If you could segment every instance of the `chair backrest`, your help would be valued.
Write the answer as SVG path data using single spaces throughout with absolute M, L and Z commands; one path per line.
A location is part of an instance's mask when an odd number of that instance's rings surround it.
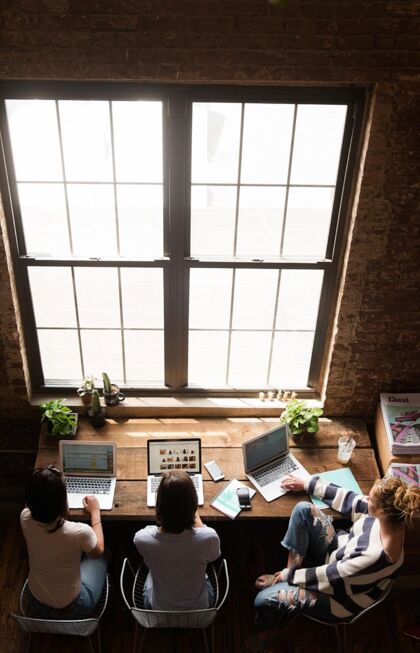
M 303 613 L 303 616 L 313 621 L 326 625 L 334 625 L 339 624 L 350 625 L 354 623 L 368 612 L 375 608 L 383 602 L 388 596 L 391 590 L 393 583 L 391 579 L 389 583 L 385 589 L 372 604 L 363 609 L 355 615 L 346 619 L 347 618 L 336 618 L 324 619 L 312 616 L 310 613 Z
M 92 615 L 84 619 L 46 619 L 30 616 L 29 609 L 29 591 L 28 580 L 26 580 L 21 592 L 20 601 L 20 607 L 22 614 L 9 613 L 24 632 L 71 635 L 85 637 L 92 635 L 98 626 L 101 617 L 107 606 L 109 591 L 109 576 L 107 575 L 101 596 Z
M 27 617 L 11 613 L 9 614 L 18 624 L 22 630 L 32 633 L 40 633 L 55 634 L 72 635 L 86 637 L 90 636 L 97 628 L 99 620 L 91 618 L 80 620 L 50 620 Z
M 201 629 L 207 628 L 214 620 L 217 614 L 217 609 L 213 608 L 193 611 L 163 611 L 140 609 L 132 607 L 131 612 L 136 621 L 144 628 L 156 628 Z
M 143 563 L 135 573 L 127 557 L 123 563 L 120 579 L 120 586 L 122 595 L 135 620 L 144 628 L 172 628 L 205 629 L 213 622 L 226 599 L 229 589 L 229 575 L 226 560 L 222 559 L 218 573 L 213 565 L 209 565 L 208 576 L 213 588 L 215 596 L 215 605 L 207 609 L 186 611 L 166 611 L 145 609 L 143 605 L 143 588 L 148 570 Z M 131 573 L 131 603 L 127 600 L 124 585 L 126 581 L 126 573 L 129 569 Z M 225 588 L 222 594 L 220 591 L 221 581 Z

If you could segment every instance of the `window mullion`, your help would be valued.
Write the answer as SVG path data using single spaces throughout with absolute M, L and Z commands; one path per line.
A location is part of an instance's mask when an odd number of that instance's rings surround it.
M 169 196 L 168 214 L 169 224 L 168 234 L 170 263 L 165 273 L 165 384 L 171 387 L 181 387 L 187 385 L 188 371 L 188 305 L 189 283 L 189 267 L 185 260 L 188 250 L 187 241 L 190 200 L 186 197 L 190 186 L 190 155 L 192 112 L 192 105 L 180 96 L 172 96 L 169 102 L 166 116 L 169 128 L 164 130 L 166 137 L 164 145 L 166 149 L 169 166 L 168 174 Z

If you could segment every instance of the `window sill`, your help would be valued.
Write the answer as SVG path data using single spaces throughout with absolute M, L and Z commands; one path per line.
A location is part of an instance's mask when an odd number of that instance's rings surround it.
M 229 398 L 178 396 L 169 397 L 138 397 L 130 396 L 117 406 L 107 408 L 107 417 L 236 417 L 277 417 L 285 407 L 285 402 L 274 400 L 261 400 L 257 398 Z M 31 401 L 31 406 L 37 406 L 46 401 L 63 398 L 63 394 L 52 394 L 35 394 Z M 68 394 L 66 403 L 72 410 L 82 413 L 86 412 L 86 407 L 79 398 Z M 322 403 L 318 400 L 310 399 L 307 403 L 312 406 L 322 407 Z

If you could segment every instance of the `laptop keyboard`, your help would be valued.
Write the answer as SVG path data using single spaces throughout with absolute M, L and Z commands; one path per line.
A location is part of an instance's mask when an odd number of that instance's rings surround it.
M 65 479 L 67 491 L 74 494 L 94 495 L 105 494 L 110 494 L 112 479 L 108 478 L 102 478 L 68 477 Z
M 158 476 L 152 476 L 151 481 L 151 488 L 152 492 L 157 492 L 162 477 Z M 192 480 L 196 490 L 198 493 L 199 487 L 199 479 L 195 476 L 190 476 L 191 480 Z
M 285 457 L 287 458 L 281 462 L 275 461 L 257 471 L 252 474 L 260 486 L 264 486 L 274 481 L 278 480 L 282 476 L 290 473 L 299 468 L 297 464 L 289 457 Z

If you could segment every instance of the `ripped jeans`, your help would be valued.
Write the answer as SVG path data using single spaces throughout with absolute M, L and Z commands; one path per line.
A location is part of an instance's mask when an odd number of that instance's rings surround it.
M 281 544 L 287 549 L 301 558 L 311 559 L 311 566 L 323 565 L 330 545 L 334 537 L 335 533 L 331 518 L 327 516 L 310 502 L 299 502 L 292 511 L 287 532 Z M 327 619 L 331 614 L 329 597 L 325 594 L 310 592 L 300 587 L 290 585 L 286 582 L 279 582 L 260 591 L 255 598 L 254 605 L 256 609 L 256 625 L 263 629 L 268 629 L 273 627 L 282 615 L 292 610 L 297 610 L 310 613 L 314 616 Z

